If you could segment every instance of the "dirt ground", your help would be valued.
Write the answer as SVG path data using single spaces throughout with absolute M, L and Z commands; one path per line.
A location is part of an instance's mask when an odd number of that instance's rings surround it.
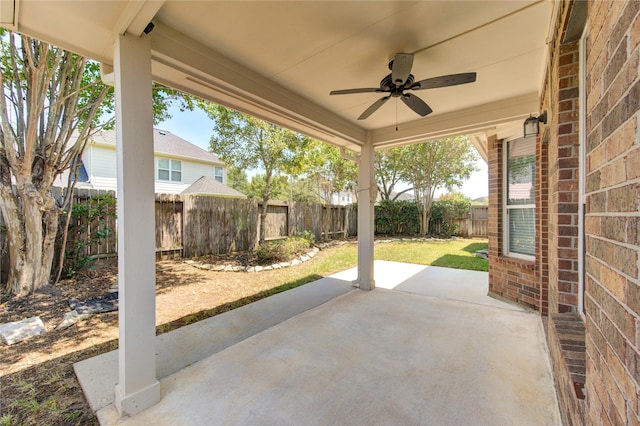
M 78 274 L 72 279 L 62 281 L 23 298 L 9 298 L 5 296 L 0 301 L 0 323 L 16 321 L 39 315 L 47 329 L 47 333 L 10 346 L 2 345 L 0 361 L 0 425 L 42 424 L 97 424 L 82 394 L 72 368 L 74 362 L 117 348 L 118 322 L 117 312 L 97 314 L 64 330 L 55 330 L 65 314 L 71 310 L 68 299 L 86 300 L 105 295 L 117 282 L 116 268 L 103 268 Z M 181 261 L 161 261 L 156 264 L 156 321 L 158 334 L 205 318 L 260 298 L 260 293 L 282 284 L 274 274 L 284 274 L 285 270 L 255 273 L 235 272 L 217 272 L 198 269 Z M 229 259 L 205 259 L 206 263 L 229 263 Z M 246 263 L 246 259 L 238 258 L 237 264 Z M 320 253 L 311 263 L 325 253 Z

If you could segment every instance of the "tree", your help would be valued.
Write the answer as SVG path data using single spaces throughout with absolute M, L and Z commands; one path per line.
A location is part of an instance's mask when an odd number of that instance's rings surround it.
M 478 158 L 476 152 L 466 136 L 460 136 L 397 148 L 403 150 L 406 164 L 402 171 L 402 179 L 413 184 L 416 200 L 421 210 L 421 221 L 420 232 L 423 236 L 428 233 L 429 220 L 431 213 L 431 207 L 436 189 L 443 188 L 451 189 L 460 186 L 476 169 L 476 162 Z
M 290 186 L 288 177 L 286 175 L 276 174 L 272 178 L 270 186 L 270 199 L 284 201 L 289 200 L 290 196 Z M 250 198 L 262 200 L 266 185 L 266 174 L 257 174 L 252 177 L 246 195 Z
M 210 104 L 204 108 L 215 124 L 214 134 L 211 139 L 210 150 L 219 154 L 224 161 L 238 168 L 247 169 L 259 168 L 264 171 L 265 179 L 265 185 L 262 195 L 262 206 L 260 212 L 259 243 L 264 245 L 265 237 L 265 223 L 268 201 L 272 198 L 271 190 L 272 180 L 277 173 L 283 173 L 293 175 L 300 175 L 306 168 L 305 161 L 306 157 L 305 148 L 310 142 L 309 138 L 259 119 L 245 115 L 218 105 Z
M 84 58 L 46 43 L 10 32 L 0 31 L 0 81 L 3 91 L 0 102 L 0 210 L 4 219 L 9 245 L 10 267 L 8 285 L 13 294 L 25 295 L 49 283 L 54 257 L 54 248 L 59 225 L 59 217 L 64 208 L 68 211 L 80 156 L 88 139 L 101 127 L 114 125 L 113 118 L 107 118 L 113 111 L 113 90 L 102 83 L 99 74 L 99 65 Z M 52 195 L 51 189 L 54 181 L 69 168 L 68 190 L 62 200 L 56 200 Z M 176 97 L 178 92 L 157 85 L 153 99 Z M 167 117 L 168 103 L 153 104 L 156 117 Z M 185 97 L 184 107 L 193 107 L 193 100 Z
M 405 158 L 411 151 L 400 148 L 392 148 L 390 149 L 375 152 L 374 164 L 376 171 L 376 179 L 379 194 L 383 200 L 396 200 L 400 195 L 413 189 L 414 188 L 408 188 L 400 192 L 394 193 L 394 189 L 397 184 L 402 181 L 402 172 L 410 159 Z
M 248 196 L 250 191 L 249 182 L 247 174 L 244 170 L 236 167 L 230 166 L 227 170 L 227 184 L 231 187 Z
M 311 166 L 310 176 L 316 183 L 318 189 L 318 193 L 325 202 L 331 202 L 332 196 L 339 192 L 353 189 L 357 184 L 358 171 L 356 162 L 343 157 L 338 147 L 319 141 L 315 141 L 311 158 L 309 162 Z

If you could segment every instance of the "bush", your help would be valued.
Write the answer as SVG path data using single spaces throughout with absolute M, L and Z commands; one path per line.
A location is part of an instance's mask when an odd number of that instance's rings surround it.
M 311 232 L 307 230 L 304 230 L 306 231 L 296 233 L 295 237 L 300 238 L 306 240 L 309 244 L 310 245 L 314 243 L 315 241 L 315 235 Z
M 259 263 L 264 264 L 268 264 L 282 262 L 290 260 L 294 256 L 305 253 L 306 251 L 311 245 L 310 241 L 304 237 L 296 236 L 280 240 L 268 242 L 258 248 L 256 253 Z
M 92 268 L 95 262 L 94 258 L 87 253 L 91 244 L 100 244 L 102 240 L 112 236 L 114 232 L 109 225 L 109 218 L 116 218 L 116 198 L 110 194 L 97 194 L 92 197 L 88 203 L 74 203 L 71 208 L 71 222 L 69 227 L 67 244 L 62 271 L 62 277 L 67 278 L 72 277 L 76 272 Z M 86 229 L 92 229 L 91 234 L 82 237 Z
M 470 202 L 466 200 L 443 199 L 445 200 L 434 201 L 432 205 L 431 214 L 431 218 L 429 224 L 429 234 L 439 234 L 449 236 L 455 235 L 458 229 L 458 225 L 455 223 L 456 219 L 464 218 L 470 212 Z
M 375 207 L 375 222 L 377 234 L 392 235 L 412 235 L 418 233 L 420 228 L 420 212 L 415 202 L 411 201 L 403 201 L 381 200 L 379 204 Z

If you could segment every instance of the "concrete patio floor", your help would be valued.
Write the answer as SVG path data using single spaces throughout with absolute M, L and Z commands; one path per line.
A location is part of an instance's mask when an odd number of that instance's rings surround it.
M 92 407 L 103 425 L 261 425 L 284 424 L 306 425 L 325 424 L 356 425 L 371 424 L 394 425 L 561 425 L 542 324 L 538 315 L 487 296 L 487 273 L 377 261 L 375 271 L 377 289 L 371 292 L 353 290 L 349 282 L 356 277 L 353 269 L 158 337 L 158 369 L 162 398 L 158 404 L 132 418 L 118 419 L 110 400 L 117 377 L 117 358 L 114 352 L 75 364 L 76 372 Z M 179 349 L 177 354 L 162 356 L 173 349 Z M 206 349 L 197 349 L 199 341 Z

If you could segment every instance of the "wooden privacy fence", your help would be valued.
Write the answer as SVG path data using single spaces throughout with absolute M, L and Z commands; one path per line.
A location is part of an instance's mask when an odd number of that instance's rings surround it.
M 255 249 L 259 239 L 260 207 L 259 201 L 248 199 L 236 199 L 206 196 L 176 195 L 156 195 L 156 251 L 159 257 L 191 257 Z M 265 225 L 265 240 L 281 239 L 307 231 L 313 234 L 318 241 L 339 237 L 353 236 L 357 234 L 356 211 L 351 207 L 323 205 L 319 203 L 285 202 L 273 201 L 268 203 Z
M 455 222 L 458 226 L 457 235 L 468 237 L 488 237 L 488 206 L 484 205 L 472 205 L 469 212 L 466 217 L 457 219 Z
M 260 203 L 255 200 L 204 196 L 156 194 L 155 209 L 156 237 L 156 253 L 158 258 L 190 257 L 254 249 L 258 245 L 259 215 Z M 337 206 L 314 203 L 273 201 L 268 203 L 265 227 L 265 236 L 267 240 L 279 239 L 305 232 L 313 234 L 318 241 L 357 235 L 357 211 L 353 206 Z M 102 222 L 81 218 L 72 223 L 67 247 L 79 246 L 82 255 L 113 263 L 117 256 L 116 216 L 109 216 Z M 488 236 L 488 206 L 472 206 L 468 216 L 457 220 L 458 230 L 457 234 L 463 236 Z M 106 194 L 114 195 L 112 192 L 82 189 L 75 189 L 74 203 L 95 208 L 98 199 Z M 0 214 L 0 278 L 4 279 L 8 266 L 7 240 Z M 103 238 L 92 238 L 96 231 L 103 231 L 107 227 L 111 232 L 102 232 Z
M 455 219 L 453 222 L 457 226 L 456 235 L 466 237 L 488 237 L 488 206 L 484 205 L 472 205 L 469 212 L 463 217 Z M 441 220 L 437 221 L 432 221 L 430 224 L 430 228 L 436 233 L 444 233 L 444 225 Z

